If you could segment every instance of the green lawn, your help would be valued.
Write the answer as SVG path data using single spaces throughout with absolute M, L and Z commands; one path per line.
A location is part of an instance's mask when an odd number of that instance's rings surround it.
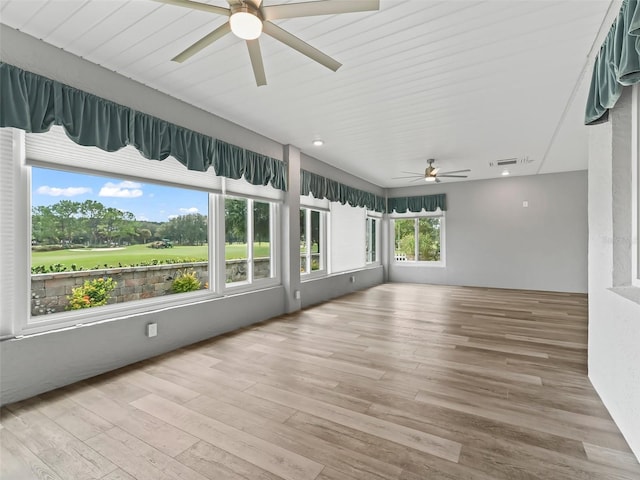
M 76 264 L 78 268 L 90 269 L 97 265 L 106 265 L 117 267 L 119 262 L 125 265 L 158 260 L 192 258 L 204 260 L 208 257 L 208 246 L 176 246 L 172 248 L 158 249 L 149 248 L 145 245 L 133 245 L 120 249 L 93 251 L 89 249 L 77 251 L 73 250 L 61 250 L 49 252 L 32 252 L 32 266 L 41 265 L 47 266 L 58 263 L 66 265 L 69 269 L 72 264 Z M 226 259 L 242 258 L 246 256 L 246 244 L 226 244 L 225 253 Z M 255 244 L 255 257 L 269 257 L 269 243 Z

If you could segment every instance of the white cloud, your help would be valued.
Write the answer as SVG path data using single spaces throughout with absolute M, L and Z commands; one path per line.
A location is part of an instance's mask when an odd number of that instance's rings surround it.
M 123 188 L 130 188 L 137 189 L 142 187 L 142 184 L 137 182 L 129 181 L 122 181 L 117 185 Z
M 88 193 L 92 193 L 92 189 L 87 187 L 65 187 L 67 188 L 50 187 L 45 185 L 40 187 L 35 191 L 39 194 L 52 196 L 56 197 L 61 196 L 67 197 L 71 197 Z
M 180 215 L 169 215 L 168 218 L 170 220 L 176 218 L 180 217 L 178 216 Z
M 181 208 L 178 210 L 182 213 L 187 214 L 194 214 L 199 212 L 199 209 L 196 207 L 191 207 L 189 208 Z
M 139 183 L 130 181 L 123 181 L 116 184 L 117 183 L 108 182 L 103 185 L 99 193 L 100 198 L 101 197 L 135 198 L 140 197 L 144 194 L 140 187 L 143 186 Z
M 139 215 L 141 216 L 136 216 L 136 220 L 143 221 L 149 221 L 149 218 L 144 215 Z

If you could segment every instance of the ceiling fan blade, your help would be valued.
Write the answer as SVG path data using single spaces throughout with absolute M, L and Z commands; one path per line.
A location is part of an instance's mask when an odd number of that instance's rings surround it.
M 424 176 L 424 173 L 422 172 L 413 172 L 403 171 L 400 173 L 404 173 L 413 175 Z
M 379 10 L 380 6 L 379 0 L 325 0 L 321 1 L 315 1 L 267 6 L 262 9 L 265 20 L 313 16 L 320 15 L 326 15 Z
M 263 31 L 277 40 L 307 56 L 311 59 L 321 64 L 335 72 L 342 66 L 342 64 L 288 32 L 273 23 L 265 21 L 263 24 Z
M 439 177 L 454 178 L 468 178 L 468 176 L 466 175 L 453 175 L 445 174 L 441 174 L 437 176 Z
M 153 0 L 157 2 L 199 10 L 206 11 L 212 13 L 216 13 L 221 15 L 230 16 L 230 9 L 226 8 L 202 3 L 188 0 Z
M 229 22 L 225 22 L 223 25 L 199 40 L 171 60 L 176 62 L 181 63 L 187 60 L 231 31 Z
M 423 175 L 411 175 L 411 176 L 393 177 L 390 178 L 392 179 L 400 179 L 417 178 L 424 178 Z
M 257 86 L 263 86 L 267 84 L 266 77 L 259 41 L 257 39 L 253 40 L 247 40 L 246 42 L 248 49 L 251 62 Z
M 410 181 L 410 183 L 416 182 L 419 181 L 424 180 L 424 177 L 421 177 Z
M 460 173 L 470 172 L 472 170 L 468 169 L 464 169 L 464 170 L 453 171 L 443 172 L 440 174 L 439 174 L 440 176 L 444 175 Z
M 435 180 L 435 183 L 441 183 L 441 182 L 437 177 Z

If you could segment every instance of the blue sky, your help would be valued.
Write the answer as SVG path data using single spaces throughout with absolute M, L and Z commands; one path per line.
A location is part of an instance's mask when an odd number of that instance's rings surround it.
M 104 205 L 133 213 L 138 220 L 165 222 L 175 216 L 193 213 L 207 214 L 207 194 L 202 192 L 120 179 L 52 170 L 33 167 L 32 172 L 32 206 L 52 205 L 62 200 L 82 202 L 89 199 L 98 201 Z

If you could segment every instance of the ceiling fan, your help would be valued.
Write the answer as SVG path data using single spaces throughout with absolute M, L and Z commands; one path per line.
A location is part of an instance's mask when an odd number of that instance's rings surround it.
M 337 71 L 342 64 L 278 26 L 271 21 L 280 19 L 379 10 L 379 0 L 321 0 L 264 6 L 261 0 L 228 0 L 230 9 L 190 0 L 154 0 L 163 3 L 228 16 L 229 20 L 174 57 L 173 61 L 181 63 L 187 60 L 231 31 L 238 37 L 246 41 L 247 46 L 257 86 L 267 85 L 266 78 L 259 41 L 259 37 L 263 32 L 333 71 Z
M 440 183 L 439 178 L 443 177 L 448 178 L 467 178 L 469 175 L 458 175 L 456 174 L 470 172 L 470 169 L 444 172 L 439 172 L 440 169 L 433 166 L 435 159 L 427 159 L 428 166 L 423 173 L 411 172 L 401 172 L 404 173 L 410 174 L 409 176 L 393 177 L 393 179 L 406 179 L 410 178 L 415 179 L 411 181 L 423 180 L 427 182 L 431 182 Z

